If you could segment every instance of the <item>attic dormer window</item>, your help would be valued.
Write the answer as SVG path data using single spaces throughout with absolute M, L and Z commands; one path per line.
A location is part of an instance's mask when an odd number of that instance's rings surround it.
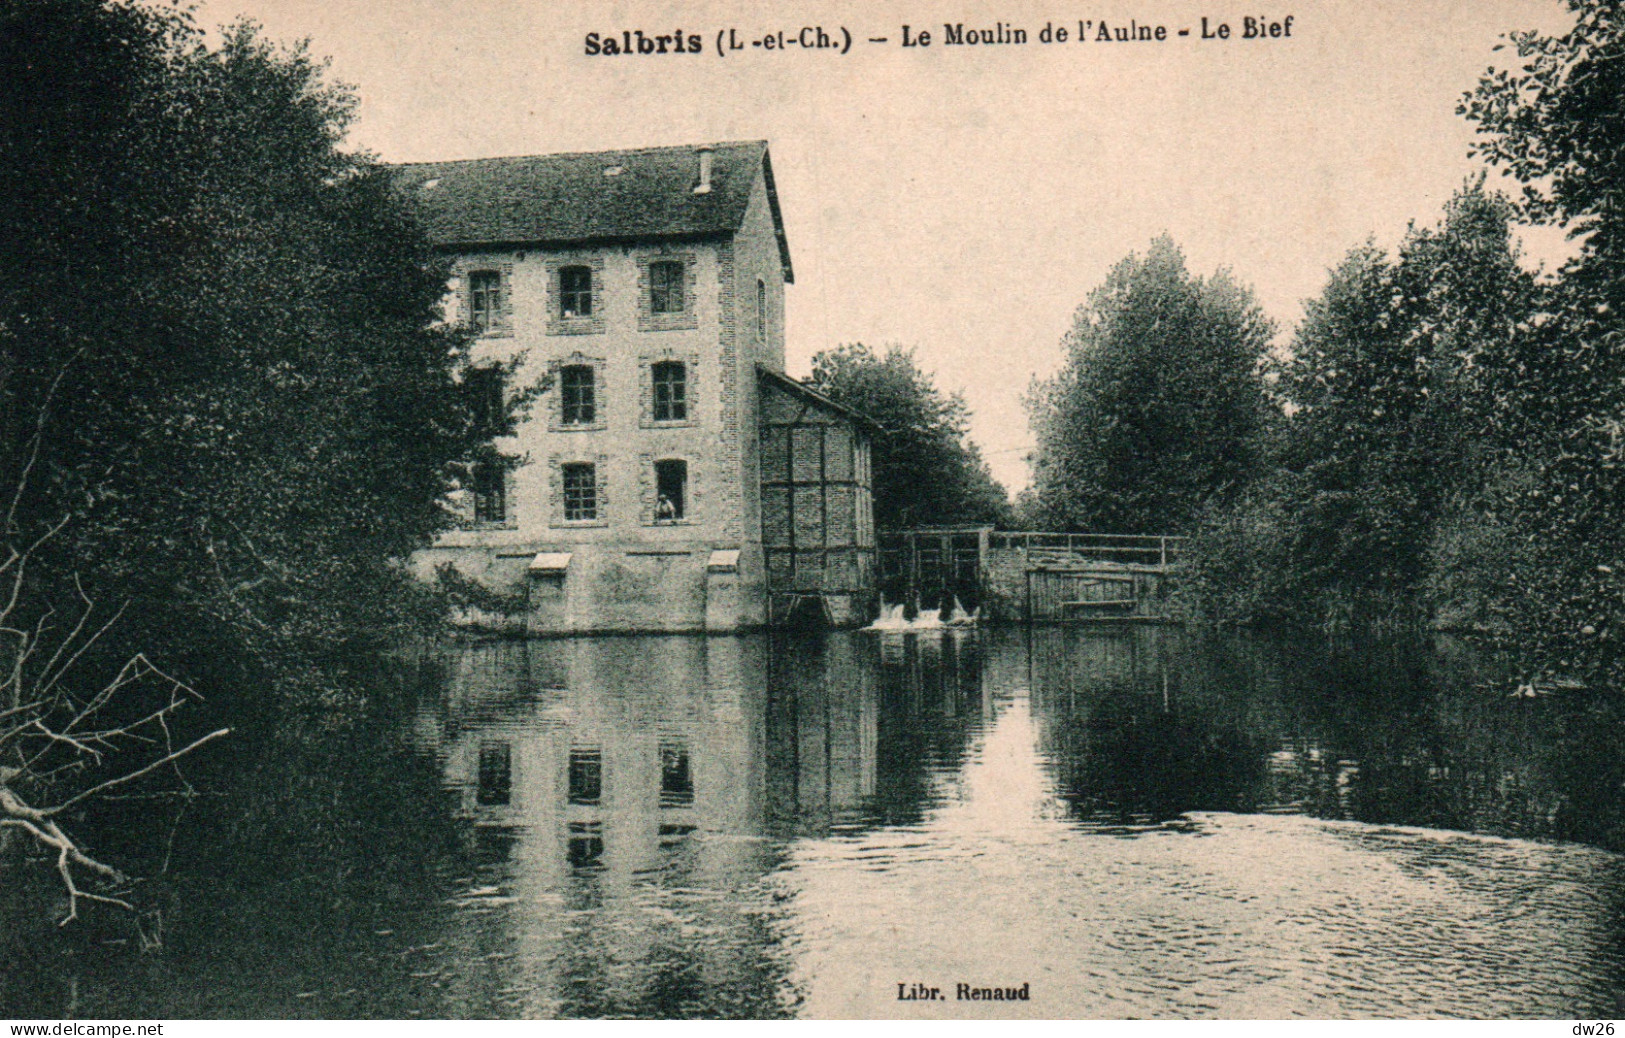
M 567 319 L 592 316 L 593 309 L 592 270 L 585 266 L 570 266 L 559 269 L 559 285 L 560 317 Z

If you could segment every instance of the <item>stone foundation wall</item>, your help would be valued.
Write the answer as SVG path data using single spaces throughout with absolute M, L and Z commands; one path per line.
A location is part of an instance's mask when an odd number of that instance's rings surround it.
M 730 633 L 764 627 L 768 618 L 760 549 L 744 546 L 732 566 L 720 564 L 711 544 L 671 545 L 653 549 L 646 545 L 578 544 L 569 546 L 535 545 L 498 548 L 470 547 L 427 549 L 412 557 L 418 576 L 432 580 L 438 568 L 447 563 L 491 593 L 494 607 L 466 609 L 452 621 L 477 629 L 526 634 L 576 634 L 622 632 L 665 633 Z M 568 566 L 562 571 L 532 571 L 531 563 L 538 553 L 569 552 Z

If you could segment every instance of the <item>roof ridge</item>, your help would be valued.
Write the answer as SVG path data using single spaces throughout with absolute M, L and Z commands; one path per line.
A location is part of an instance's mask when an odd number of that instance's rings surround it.
M 617 150 L 510 156 L 488 156 L 432 162 L 384 164 L 399 188 L 415 201 L 432 241 L 443 247 L 502 242 L 617 241 L 642 238 L 672 238 L 740 232 L 758 184 L 764 183 L 786 284 L 794 280 L 770 167 L 768 141 L 759 139 L 708 144 L 662 145 Z M 696 190 L 701 179 L 709 177 L 709 190 Z
M 770 146 L 766 139 L 741 140 L 627 148 L 490 156 L 470 158 L 388 163 L 384 165 L 400 168 L 414 166 L 439 166 L 486 162 L 497 162 L 521 159 L 574 158 L 598 155 L 636 155 L 670 151 L 692 151 L 702 147 L 720 148 L 725 147 Z
M 880 422 L 864 412 L 835 400 L 802 380 L 758 361 L 755 366 L 759 377 L 764 375 L 793 391 L 801 393 L 812 398 L 821 404 L 853 417 L 879 431 L 884 431 L 885 427 Z

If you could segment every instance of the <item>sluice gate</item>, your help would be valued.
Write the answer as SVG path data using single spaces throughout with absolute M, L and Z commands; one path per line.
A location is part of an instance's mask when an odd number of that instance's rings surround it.
M 883 601 L 923 609 L 950 609 L 955 601 L 985 620 L 1035 622 L 1040 621 L 1167 620 L 1167 603 L 1185 551 L 1186 539 L 1177 536 L 997 531 L 988 527 L 942 527 L 880 532 L 878 539 L 878 585 Z

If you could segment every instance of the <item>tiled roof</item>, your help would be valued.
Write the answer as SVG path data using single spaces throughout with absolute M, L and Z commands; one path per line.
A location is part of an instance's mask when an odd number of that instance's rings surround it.
M 491 245 L 600 243 L 709 237 L 737 232 L 743 221 L 756 175 L 764 175 L 786 281 L 793 280 L 766 141 L 714 144 L 709 193 L 695 194 L 700 164 L 698 147 L 674 147 L 404 164 L 394 167 L 397 184 L 417 205 L 433 242 L 445 248 Z
M 884 427 L 869 415 L 833 400 L 802 382 L 781 372 L 758 363 L 756 369 L 760 381 L 775 386 L 816 406 L 842 415 L 875 432 L 883 431 Z

